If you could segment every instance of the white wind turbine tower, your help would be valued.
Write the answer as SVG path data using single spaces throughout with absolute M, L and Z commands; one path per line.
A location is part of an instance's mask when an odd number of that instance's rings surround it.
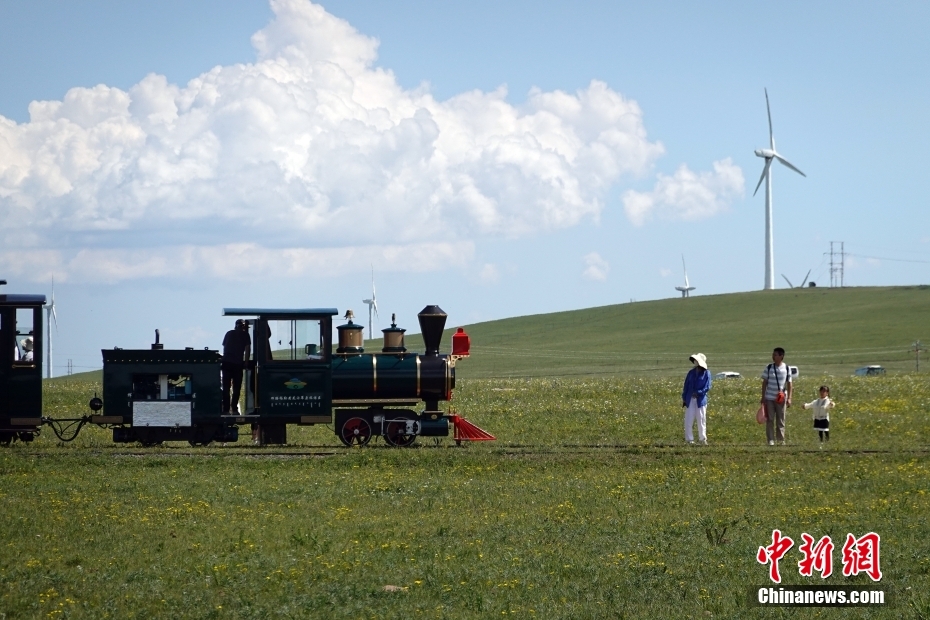
M 683 265 L 685 282 L 684 286 L 677 286 L 674 288 L 682 293 L 682 298 L 690 297 L 690 291 L 694 290 L 697 288 L 690 285 L 688 279 L 686 268 L 685 260 L 682 254 L 682 259 Z
M 52 280 L 52 287 L 51 300 L 49 304 L 45 306 L 47 316 L 46 320 L 47 334 L 47 370 L 46 374 L 47 378 L 53 378 L 53 356 L 52 333 L 52 320 L 54 320 L 55 328 L 57 332 L 57 314 L 55 310 L 54 291 L 54 280 Z
M 804 173 L 789 162 L 776 151 L 773 133 L 769 101 L 766 88 L 765 90 L 766 101 L 770 134 L 770 148 L 754 150 L 756 155 L 765 159 L 765 165 L 761 176 L 753 195 L 757 193 L 762 181 L 766 180 L 766 198 L 765 202 L 766 208 L 765 282 L 764 290 L 775 289 L 774 266 L 773 233 L 771 166 L 772 160 L 776 159 L 785 166 L 806 177 Z
M 374 279 L 373 278 L 373 266 L 372 268 L 372 295 L 370 299 L 363 300 L 363 303 L 367 304 L 369 308 L 369 339 L 373 339 L 372 315 L 377 316 L 378 315 L 376 299 Z

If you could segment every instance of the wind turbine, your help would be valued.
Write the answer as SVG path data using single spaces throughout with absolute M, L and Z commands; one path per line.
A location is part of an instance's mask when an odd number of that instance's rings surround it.
M 812 269 L 809 269 L 800 287 L 802 289 L 807 282 L 809 276 Z M 794 288 L 794 286 L 788 278 L 783 274 L 782 275 L 783 277 L 789 285 L 790 288 Z
M 765 91 L 766 101 L 770 134 L 770 149 L 755 149 L 755 155 L 766 159 L 763 171 L 753 195 L 755 196 L 764 179 L 766 183 L 766 195 L 765 204 L 766 208 L 765 275 L 765 281 L 764 290 L 774 289 L 774 262 L 772 214 L 772 195 L 771 164 L 774 158 L 792 170 L 806 177 L 806 175 L 776 151 L 773 132 L 769 101 L 766 88 Z
M 367 304 L 369 308 L 369 339 L 373 339 L 372 320 L 372 314 L 378 316 L 375 290 L 375 286 L 373 276 L 373 265 L 372 267 L 372 295 L 370 299 L 363 300 L 363 303 Z
M 690 291 L 694 290 L 697 288 L 690 285 L 688 279 L 685 262 L 683 255 L 682 254 L 682 259 L 683 265 L 685 282 L 684 286 L 677 286 L 674 288 L 682 293 L 682 298 L 690 297 Z
M 53 378 L 53 364 L 52 327 L 52 320 L 54 320 L 56 332 L 57 330 L 57 314 L 55 310 L 54 291 L 54 279 L 52 279 L 52 285 L 51 302 L 45 307 L 47 315 L 46 319 L 47 333 L 47 361 L 48 365 L 46 374 L 47 378 Z

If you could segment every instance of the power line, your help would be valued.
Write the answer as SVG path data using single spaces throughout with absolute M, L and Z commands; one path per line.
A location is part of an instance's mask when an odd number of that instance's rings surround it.
M 926 264 L 930 264 L 930 261 L 926 260 L 908 259 L 899 259 L 883 257 L 879 257 L 862 255 L 858 254 L 848 253 L 847 256 L 852 256 L 867 259 L 882 260 L 898 262 L 919 263 Z

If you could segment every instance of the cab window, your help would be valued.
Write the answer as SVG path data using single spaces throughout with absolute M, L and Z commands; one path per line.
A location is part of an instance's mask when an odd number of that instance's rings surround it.
M 295 319 L 291 320 L 279 320 L 259 321 L 266 324 L 269 329 L 268 342 L 272 361 L 294 361 L 325 362 L 329 360 L 329 348 L 325 344 L 321 321 L 317 319 Z
M 40 353 L 36 349 L 34 329 L 34 310 L 31 308 L 16 308 L 15 315 L 14 360 L 18 365 L 35 365 L 36 360 Z

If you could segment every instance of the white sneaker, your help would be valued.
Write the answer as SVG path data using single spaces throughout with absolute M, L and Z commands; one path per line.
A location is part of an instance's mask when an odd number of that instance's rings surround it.
M 708 441 L 705 439 L 700 442 L 700 445 L 705 446 L 709 445 L 708 444 Z
M 774 446 L 775 444 L 776 443 L 772 440 L 768 441 L 768 443 L 769 446 Z

